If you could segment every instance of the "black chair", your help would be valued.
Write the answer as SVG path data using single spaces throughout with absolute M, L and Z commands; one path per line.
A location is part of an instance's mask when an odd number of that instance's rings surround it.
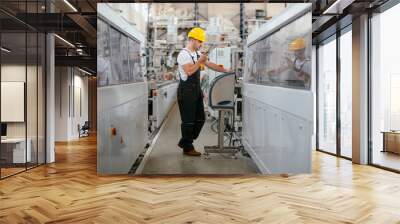
M 89 121 L 85 121 L 85 124 L 84 122 L 83 126 L 80 127 L 80 125 L 78 125 L 79 133 L 79 138 L 84 137 L 90 136 L 89 135 L 90 124 Z
M 224 146 L 224 129 L 225 131 L 224 116 L 226 111 L 234 111 L 234 95 L 236 79 L 235 73 L 226 73 L 216 77 L 210 84 L 209 97 L 209 106 L 214 110 L 218 111 L 219 126 L 218 127 L 218 145 L 212 146 L 205 146 L 204 149 L 206 158 L 211 153 L 225 153 L 232 154 L 235 158 L 238 151 L 239 151 L 239 147 L 231 146 Z

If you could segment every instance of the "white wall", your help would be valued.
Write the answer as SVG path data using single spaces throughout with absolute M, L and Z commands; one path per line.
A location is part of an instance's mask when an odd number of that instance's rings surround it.
M 2 65 L 1 68 L 1 81 L 11 81 L 26 82 L 25 76 L 26 74 L 26 68 L 25 65 Z M 25 131 L 26 123 L 24 122 L 14 122 L 12 123 L 7 123 L 7 137 L 25 137 Z M 27 69 L 31 71 L 32 67 L 29 67 Z M 1 108 L 1 110 L 7 110 L 7 108 Z
M 7 122 L 7 137 L 12 138 L 24 138 L 25 134 L 30 141 L 31 154 L 33 162 L 36 162 L 36 158 L 38 158 L 40 163 L 44 163 L 44 156 L 45 144 L 44 140 L 45 136 L 44 125 L 45 127 L 44 106 L 44 75 L 42 72 L 42 67 L 30 66 L 32 65 L 25 66 L 25 64 L 3 64 L 1 67 L 1 82 L 24 82 L 26 86 L 26 106 L 21 107 L 23 113 L 26 113 L 26 120 L 22 122 Z M 11 110 L 11 108 L 3 108 L 0 110 Z M 1 97 L 7 97 L 6 95 Z M 39 156 L 36 156 L 38 152 Z
M 55 98 L 55 141 L 67 141 L 79 138 L 78 124 L 83 125 L 88 119 L 88 78 L 75 68 L 69 67 L 56 67 Z M 82 114 L 76 106 L 79 102 L 77 97 L 80 94 Z M 81 93 L 77 93 L 79 89 Z
M 2 81 L 20 81 L 25 82 L 25 69 L 26 69 L 25 65 L 2 65 L 1 68 L 1 75 Z M 32 67 L 28 67 L 28 70 L 32 69 Z
M 26 82 L 25 77 L 26 72 L 25 68 L 26 69 L 25 65 L 2 65 L 1 68 L 1 81 L 11 81 Z M 10 137 L 25 137 L 25 122 L 18 122 L 16 123 L 8 123 L 7 126 L 7 136 Z M 1 110 L 5 110 L 8 108 L 1 108 Z M 33 69 L 30 67 L 28 67 L 28 71 L 29 70 Z
M 36 74 L 36 67 L 31 66 L 25 67 L 25 65 L 1 65 L 1 81 L 11 81 L 26 82 L 25 75 L 26 77 L 26 70 L 28 75 L 31 74 Z M 8 123 L 7 128 L 7 133 L 8 137 L 25 137 L 25 130 L 26 122 L 11 122 L 13 123 Z M 27 95 L 28 96 L 27 103 L 29 104 L 34 101 L 32 98 L 33 96 L 36 100 L 36 89 L 29 88 L 26 90 L 32 90 L 32 93 L 28 92 Z M 27 116 L 28 122 L 34 121 L 36 122 L 36 113 L 28 113 Z M 28 76 L 30 84 L 36 85 L 36 80 L 33 84 Z M 33 124 L 28 124 L 28 129 L 33 126 Z M 36 108 L 36 102 L 34 105 L 27 105 L 32 107 L 33 106 Z M 7 110 L 7 108 L 0 108 L 3 110 Z M 28 137 L 31 132 L 28 130 Z M 36 123 L 35 125 L 34 129 L 36 127 Z
M 72 127 L 70 135 L 74 138 L 78 138 L 79 136 L 78 128 L 77 127 L 78 125 L 82 126 L 86 120 L 87 122 L 88 120 L 88 77 L 86 76 L 81 76 L 82 72 L 77 74 L 75 69 L 74 81 L 73 85 L 75 86 L 74 91 L 75 96 L 73 96 L 74 101 L 74 107 L 75 113 L 74 111 L 73 116 L 71 122 L 71 127 Z M 77 104 L 79 104 L 78 99 L 79 94 L 80 95 L 81 113 L 77 107 Z M 80 93 L 78 93 L 78 90 L 80 90 Z
M 68 137 L 68 130 L 67 119 L 69 115 L 68 109 L 69 105 L 68 100 L 69 100 L 68 89 L 69 84 L 68 67 L 56 67 L 55 72 L 55 129 L 55 141 L 67 141 Z

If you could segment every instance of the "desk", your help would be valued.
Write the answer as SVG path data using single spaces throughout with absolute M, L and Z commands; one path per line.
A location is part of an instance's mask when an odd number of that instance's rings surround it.
M 7 138 L 5 139 L 1 139 L 1 156 L 5 161 L 5 163 L 15 163 L 13 164 L 20 163 L 31 162 L 31 140 L 29 137 L 27 140 L 28 143 L 25 152 L 25 138 Z
M 398 154 L 400 154 L 400 131 L 388 131 L 384 132 L 380 132 L 383 133 L 383 148 L 382 152 L 390 152 Z

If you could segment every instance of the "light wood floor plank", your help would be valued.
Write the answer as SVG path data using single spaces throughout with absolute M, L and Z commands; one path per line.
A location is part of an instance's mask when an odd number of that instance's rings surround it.
M 96 138 L 91 137 L 66 144 L 56 144 L 56 163 L 40 167 L 4 180 L 0 181 L 0 223 L 165 223 L 375 223 L 400 223 L 400 175 L 372 167 L 355 165 L 348 161 L 317 152 L 313 152 L 313 173 L 286 177 L 277 175 L 269 176 L 245 176 L 233 177 L 195 176 L 183 177 L 175 176 L 137 177 L 125 175 L 115 176 L 97 176 L 96 171 Z

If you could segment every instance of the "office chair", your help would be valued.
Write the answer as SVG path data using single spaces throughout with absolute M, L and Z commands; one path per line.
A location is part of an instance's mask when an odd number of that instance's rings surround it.
M 81 128 L 79 124 L 78 126 L 79 132 L 79 138 L 81 137 L 85 137 L 89 136 L 89 130 L 90 128 L 89 121 L 85 121 L 84 125 Z
M 210 108 L 218 112 L 219 127 L 218 128 L 218 145 L 212 146 L 205 146 L 204 149 L 205 153 L 204 154 L 208 159 L 209 153 L 225 153 L 232 154 L 234 158 L 236 158 L 236 154 L 239 150 L 239 147 L 231 146 L 224 146 L 224 133 L 225 127 L 224 120 L 224 116 L 227 111 L 234 111 L 234 93 L 236 78 L 235 73 L 226 73 L 216 77 L 210 84 L 209 95 L 209 99 L 208 103 Z

